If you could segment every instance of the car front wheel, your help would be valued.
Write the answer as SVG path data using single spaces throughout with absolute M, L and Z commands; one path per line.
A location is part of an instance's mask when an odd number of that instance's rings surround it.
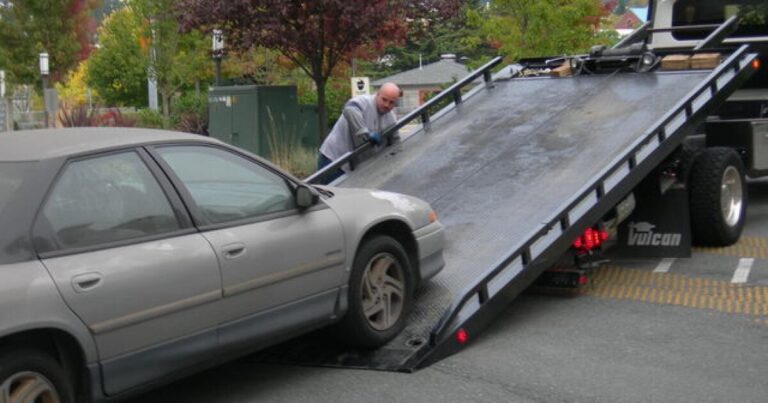
M 373 348 L 385 344 L 394 338 L 405 326 L 405 319 L 411 308 L 413 295 L 413 277 L 409 261 L 403 248 L 394 238 L 381 235 L 369 239 L 361 246 L 355 259 L 349 285 L 349 309 L 339 326 L 339 334 L 350 344 L 358 347 Z
M 56 361 L 46 355 L 34 350 L 21 349 L 19 350 L 0 352 L 0 402 L 5 403 L 72 403 L 74 400 L 71 386 L 68 382 L 64 371 Z

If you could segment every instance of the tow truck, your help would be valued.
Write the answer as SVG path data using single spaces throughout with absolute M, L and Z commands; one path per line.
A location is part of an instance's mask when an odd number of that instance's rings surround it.
M 265 351 L 262 359 L 311 365 L 413 372 L 462 349 L 523 291 L 543 276 L 551 283 L 574 285 L 583 283 L 605 242 L 614 241 L 619 252 L 639 256 L 690 256 L 690 244 L 727 245 L 737 241 L 742 231 L 747 203 L 745 178 L 768 175 L 768 5 L 754 0 L 657 0 L 649 5 L 650 20 L 611 48 L 597 47 L 584 55 L 530 59 L 500 68 L 501 58 L 494 59 L 399 120 L 382 135 L 388 139 L 406 124 L 421 123 L 418 132 L 362 162 L 356 158 L 372 147 L 366 143 L 306 179 L 311 183 L 348 162 L 352 169 L 333 184 L 344 187 L 372 187 L 414 195 L 433 204 L 447 230 L 446 268 L 418 294 L 406 328 L 392 343 L 373 351 L 350 350 L 313 335 Z M 577 270 L 558 270 L 563 261 L 577 259 Z M 691 61 L 702 59 L 712 64 L 701 66 Z

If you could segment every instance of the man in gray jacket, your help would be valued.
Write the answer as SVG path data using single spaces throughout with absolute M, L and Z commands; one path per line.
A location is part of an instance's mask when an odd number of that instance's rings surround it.
M 342 114 L 320 147 L 318 158 L 318 170 L 326 166 L 335 160 L 367 141 L 371 142 L 374 146 L 373 153 L 382 147 L 382 131 L 397 122 L 393 110 L 402 93 L 400 89 L 395 83 L 384 83 L 375 95 L 362 95 L 352 98 L 345 104 Z M 323 183 L 329 183 L 342 175 L 344 171 L 340 169 L 325 176 Z M 391 140 L 399 140 L 396 133 Z M 348 165 L 345 165 L 344 170 L 348 170 Z

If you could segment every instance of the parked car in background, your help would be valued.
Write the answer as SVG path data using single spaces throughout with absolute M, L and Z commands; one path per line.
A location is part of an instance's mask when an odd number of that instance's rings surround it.
M 337 326 L 346 343 L 370 349 L 391 340 L 403 327 L 416 287 L 442 269 L 443 228 L 428 203 L 405 195 L 370 190 L 309 186 L 254 155 L 206 137 L 167 131 L 118 128 L 78 128 L 14 132 L 0 137 L 0 402 L 61 402 L 102 401 L 130 394 L 173 378 L 270 345 L 326 325 Z

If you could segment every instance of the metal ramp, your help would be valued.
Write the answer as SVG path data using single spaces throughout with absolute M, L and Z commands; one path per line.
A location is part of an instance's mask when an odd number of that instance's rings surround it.
M 447 231 L 446 268 L 417 292 L 414 308 L 405 331 L 388 345 L 375 351 L 351 351 L 313 334 L 266 351 L 263 358 L 301 364 L 408 371 L 427 365 L 463 347 L 454 334 L 461 328 L 471 339 L 484 327 L 564 251 L 578 234 L 605 214 L 681 143 L 682 139 L 751 74 L 749 66 L 755 56 L 742 47 L 714 71 L 630 73 L 553 78 L 519 78 L 495 81 L 492 88 L 478 90 L 430 123 L 430 131 L 422 130 L 357 167 L 336 184 L 343 187 L 370 187 L 413 195 L 432 203 Z

